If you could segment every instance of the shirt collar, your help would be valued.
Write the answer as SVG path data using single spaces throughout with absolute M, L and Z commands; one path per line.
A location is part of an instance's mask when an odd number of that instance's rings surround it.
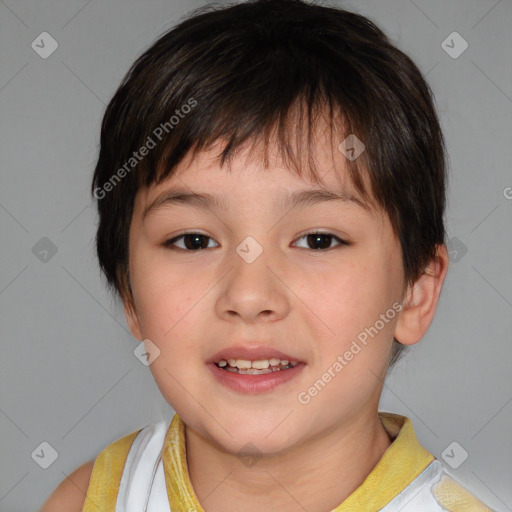
M 362 510 L 379 510 L 400 493 L 434 460 L 433 456 L 420 445 L 415 435 L 412 424 L 407 417 L 380 411 L 379 415 L 386 430 L 394 440 L 379 462 L 359 487 L 337 507 L 331 512 L 354 512 Z M 178 512 L 187 512 L 191 511 L 204 512 L 195 494 L 189 477 L 186 458 L 185 425 L 179 416 L 175 413 L 168 430 L 164 443 L 163 460 L 167 493 L 171 510 Z

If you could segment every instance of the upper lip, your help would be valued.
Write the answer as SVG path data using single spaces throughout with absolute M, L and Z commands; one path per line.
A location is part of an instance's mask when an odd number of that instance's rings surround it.
M 252 361 L 270 359 L 275 358 L 292 362 L 302 362 L 299 358 L 290 355 L 278 350 L 273 347 L 260 345 L 254 346 L 240 345 L 223 349 L 212 356 L 205 362 L 210 363 L 217 363 L 221 360 L 236 359 L 240 359 Z

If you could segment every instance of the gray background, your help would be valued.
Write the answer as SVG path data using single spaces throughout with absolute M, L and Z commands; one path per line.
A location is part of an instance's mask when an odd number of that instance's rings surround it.
M 88 191 L 97 153 L 100 122 L 105 107 L 133 60 L 161 34 L 202 1 L 100 1 L 51 1 L 7 0 L 0 2 L 0 58 L 1 158 L 0 221 L 1 237 L 0 314 L 2 342 L 0 397 L 0 511 L 36 511 L 63 478 L 114 440 L 171 414 L 147 368 L 133 356 L 138 342 L 129 335 L 120 304 L 107 294 L 94 257 L 95 212 Z M 447 218 L 452 261 L 435 320 L 425 339 L 413 349 L 387 380 L 381 408 L 410 416 L 420 441 L 438 458 L 452 441 L 458 442 L 451 459 L 459 459 L 466 450 L 470 456 L 452 474 L 496 510 L 512 510 L 512 384 L 511 380 L 512 276 L 512 172 L 512 64 L 512 1 L 494 0 L 368 0 L 336 3 L 371 17 L 421 67 L 435 93 L 452 163 Z M 30 44 L 46 30 L 60 45 L 51 56 L 43 60 Z M 42 469 L 30 455 L 45 440 L 59 453 L 49 469 Z M 470 44 L 467 50 L 455 60 L 440 45 L 455 30 Z M 44 236 L 51 240 L 58 252 L 41 253 L 48 241 L 39 242 Z

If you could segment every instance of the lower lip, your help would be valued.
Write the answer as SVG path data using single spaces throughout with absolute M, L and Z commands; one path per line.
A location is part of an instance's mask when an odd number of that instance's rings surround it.
M 285 370 L 274 371 L 271 373 L 267 373 L 259 375 L 254 375 L 240 374 L 223 370 L 213 363 L 207 364 L 216 379 L 225 386 L 235 391 L 246 394 L 258 394 L 268 392 L 274 389 L 278 386 L 291 380 L 295 377 L 300 374 L 305 364 L 298 362 L 295 366 Z

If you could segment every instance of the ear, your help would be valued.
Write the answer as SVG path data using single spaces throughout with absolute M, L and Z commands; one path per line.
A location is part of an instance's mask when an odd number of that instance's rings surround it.
M 396 324 L 394 336 L 397 341 L 405 345 L 411 345 L 417 343 L 425 334 L 432 322 L 448 267 L 449 263 L 449 258 L 446 245 L 442 244 L 437 246 L 437 250 L 435 258 L 431 261 L 424 273 L 418 278 L 414 284 L 409 286 L 406 291 L 402 310 Z
M 129 298 L 123 298 L 123 304 L 125 317 L 130 330 L 132 334 L 137 340 L 142 341 L 143 337 L 142 335 L 138 318 L 133 300 Z

